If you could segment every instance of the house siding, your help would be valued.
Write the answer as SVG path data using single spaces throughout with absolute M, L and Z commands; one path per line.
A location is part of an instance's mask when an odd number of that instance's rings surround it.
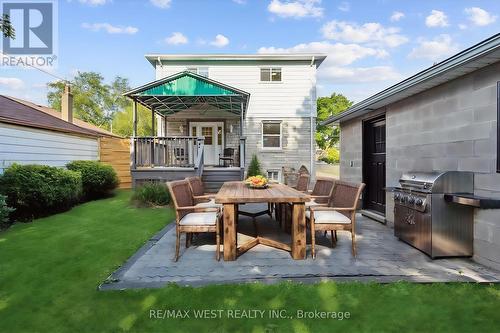
M 156 67 L 156 78 L 160 79 L 184 71 L 189 67 L 209 67 L 209 78 L 250 93 L 250 99 L 244 122 L 244 137 L 246 137 L 246 165 L 248 165 L 253 154 L 257 155 L 261 163 L 263 171 L 272 170 L 277 170 L 281 172 L 283 167 L 293 168 L 297 171 L 303 164 L 314 176 L 314 156 L 311 152 L 311 140 L 313 154 L 316 148 L 314 138 L 311 134 L 316 128 L 311 128 L 311 116 L 314 123 L 316 115 L 316 66 L 311 66 L 309 61 L 292 61 L 276 62 L 254 61 L 200 62 L 175 62 L 170 61 Z M 282 150 L 262 150 L 262 128 L 261 124 L 263 120 L 281 120 L 283 125 L 282 138 Z M 226 147 L 239 148 L 239 120 L 232 115 L 220 115 L 213 111 L 204 113 L 206 118 L 222 119 L 226 121 L 225 133 Z M 180 133 L 178 129 L 180 124 L 187 124 L 187 119 L 194 117 L 200 118 L 196 110 L 190 110 L 167 118 L 168 135 L 184 135 L 188 132 Z M 282 82 L 260 82 L 260 67 L 280 67 L 282 71 Z M 233 133 L 228 132 L 231 123 L 235 125 Z
M 421 171 L 446 170 L 471 171 L 475 173 L 475 194 L 489 197 L 500 198 L 500 174 L 496 173 L 496 149 L 497 139 L 496 128 L 497 108 L 496 85 L 500 78 L 500 64 L 499 62 L 434 88 L 390 105 L 378 112 L 386 111 L 387 127 L 386 184 L 389 188 L 396 185 L 403 172 L 411 170 Z M 474 260 L 492 267 L 500 268 L 500 210 L 488 210 L 476 209 L 474 215 Z M 362 177 L 361 165 L 362 161 L 362 119 L 358 118 L 341 124 L 341 159 L 340 178 L 344 179 L 360 181 Z M 394 203 L 391 195 L 387 194 L 386 218 L 392 225 L 394 218 L 393 211 Z M 354 166 L 350 168 L 350 160 L 354 161 Z
M 88 138 L 51 131 L 0 123 L 0 175 L 9 166 L 14 163 L 25 164 L 41 164 L 62 167 L 67 163 L 74 160 L 99 160 L 99 146 L 97 138 Z

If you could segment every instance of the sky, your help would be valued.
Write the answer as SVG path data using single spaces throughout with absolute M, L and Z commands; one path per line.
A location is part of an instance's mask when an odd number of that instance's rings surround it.
M 464 49 L 500 32 L 500 0 L 445 0 L 423 1 L 392 0 L 348 1 L 324 0 L 70 0 L 59 0 L 58 5 L 58 42 L 57 67 L 47 69 L 59 77 L 71 80 L 78 71 L 94 71 L 102 74 L 108 83 L 118 75 L 129 79 L 132 88 L 154 80 L 154 69 L 143 56 L 149 53 L 261 53 L 318 52 L 328 54 L 327 60 L 318 68 L 318 96 L 327 96 L 334 92 L 340 93 L 357 102 Z M 0 93 L 18 97 L 46 105 L 47 83 L 56 80 L 49 75 L 33 69 L 0 66 Z

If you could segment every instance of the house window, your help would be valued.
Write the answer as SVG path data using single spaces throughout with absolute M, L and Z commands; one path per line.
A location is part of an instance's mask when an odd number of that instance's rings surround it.
M 209 74 L 209 72 L 208 67 L 188 67 L 187 70 L 188 71 L 192 73 L 199 74 L 197 75 L 203 76 L 208 78 Z
M 281 131 L 282 129 L 281 122 L 277 121 L 262 121 L 262 148 L 278 149 L 282 149 L 282 138 Z
M 212 145 L 213 141 L 213 131 L 212 127 L 202 127 L 201 129 L 202 135 L 205 139 L 204 140 L 204 144 L 207 145 Z
M 260 71 L 260 78 L 261 82 L 281 82 L 282 80 L 281 68 L 261 68 Z
M 277 181 L 275 182 L 280 182 L 280 171 L 278 170 L 267 170 L 267 176 L 268 180 Z

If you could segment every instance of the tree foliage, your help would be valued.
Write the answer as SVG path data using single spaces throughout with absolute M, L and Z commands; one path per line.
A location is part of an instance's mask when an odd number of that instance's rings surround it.
M 131 102 L 121 111 L 116 112 L 114 115 L 113 122 L 112 121 L 113 132 L 119 135 L 124 136 L 132 136 L 133 132 L 133 110 Z M 138 103 L 137 111 L 138 115 L 137 116 L 137 136 L 150 136 L 152 132 L 151 111 Z
M 8 14 L 3 14 L 0 18 L 0 30 L 5 38 L 8 38 L 15 39 L 15 30 L 11 23 L 10 18 Z
M 121 95 L 129 89 L 128 79 L 117 76 L 110 84 L 106 84 L 102 75 L 95 72 L 79 72 L 71 83 L 73 98 L 73 104 L 74 116 L 79 119 L 109 130 L 114 115 L 132 104 L 129 99 Z M 61 111 L 61 96 L 64 90 L 65 83 L 61 81 L 48 83 L 49 91 L 47 97 L 50 106 L 57 110 Z
M 339 129 L 331 126 L 324 126 L 320 125 L 321 122 L 334 115 L 336 115 L 344 111 L 354 104 L 354 103 L 342 94 L 332 93 L 331 97 L 320 97 L 317 101 L 317 127 L 315 137 L 318 147 L 322 149 L 326 149 L 335 145 L 339 139 Z
M 262 175 L 262 171 L 260 165 L 257 155 L 254 154 L 252 157 L 247 173 L 247 177 Z

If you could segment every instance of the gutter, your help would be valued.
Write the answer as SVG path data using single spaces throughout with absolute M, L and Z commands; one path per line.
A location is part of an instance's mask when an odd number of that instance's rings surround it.
M 404 80 L 360 102 L 338 115 L 329 118 L 321 123 L 321 125 L 327 125 L 337 122 L 350 115 L 363 111 L 370 111 L 373 104 L 380 102 L 406 90 L 461 66 L 496 50 L 500 48 L 500 33 L 499 33 L 463 51 Z M 398 100 L 390 102 L 393 103 Z M 379 106 L 383 107 L 384 105 Z

